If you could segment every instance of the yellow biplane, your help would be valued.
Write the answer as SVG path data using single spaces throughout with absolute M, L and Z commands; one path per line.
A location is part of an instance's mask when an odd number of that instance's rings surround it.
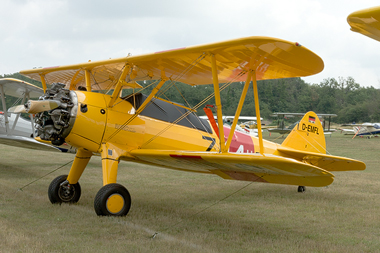
M 295 185 L 302 191 L 308 186 L 319 187 L 331 184 L 334 176 L 331 171 L 365 170 L 365 163 L 356 160 L 327 155 L 323 129 L 315 112 L 308 112 L 281 145 L 263 140 L 256 80 L 307 76 L 318 73 L 325 67 L 321 58 L 300 44 L 269 37 L 248 37 L 239 39 L 148 54 L 65 66 L 24 70 L 19 73 L 41 82 L 46 93 L 37 101 L 28 101 L 24 107 L 14 110 L 36 113 L 35 120 L 39 138 L 57 145 L 66 142 L 77 147 L 77 153 L 69 174 L 57 177 L 49 186 L 48 194 L 51 203 L 78 202 L 82 190 L 78 182 L 92 155 L 100 154 L 102 160 L 103 186 L 96 195 L 94 204 L 97 215 L 125 216 L 128 212 L 131 204 L 131 196 L 125 187 L 117 183 L 118 163 L 122 160 L 187 171 L 214 174 L 226 179 Z M 208 110 L 209 120 L 201 119 L 193 112 L 207 100 L 191 108 L 159 98 L 165 83 L 176 81 L 191 85 L 213 84 L 217 121 Z M 226 83 L 243 82 L 244 88 L 231 126 L 223 126 L 220 91 Z M 258 138 L 235 130 L 248 89 L 252 82 L 258 127 Z M 155 80 L 153 89 L 148 96 L 138 91 L 122 98 L 122 89 L 135 89 L 141 91 L 145 80 Z M 103 91 L 114 90 L 109 96 Z
M 369 37 L 378 41 L 380 41 L 380 6 L 376 6 L 378 7 L 373 7 L 357 11 L 350 14 L 347 18 L 347 20 L 350 26 L 352 31 L 357 32 Z

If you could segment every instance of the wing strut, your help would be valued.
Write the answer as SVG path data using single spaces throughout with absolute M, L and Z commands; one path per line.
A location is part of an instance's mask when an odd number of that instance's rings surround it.
M 230 144 L 232 140 L 233 135 L 238 121 L 247 93 L 251 79 L 253 71 L 249 71 L 247 77 L 239 102 L 238 107 L 237 107 L 233 122 L 231 126 L 231 129 L 228 137 L 226 147 L 227 145 L 227 150 L 229 150 Z
M 11 131 L 10 130 L 9 134 L 12 135 L 14 130 L 16 126 L 18 121 L 21 114 L 19 112 L 16 116 L 16 117 L 13 123 Z M 26 89 L 23 97 L 21 103 L 22 106 L 23 104 L 24 106 L 25 102 L 27 96 L 29 100 L 29 93 L 27 89 Z M 33 134 L 34 134 L 34 131 L 33 122 L 31 122 Z
M 252 71 L 252 77 L 253 87 L 255 106 L 257 122 L 258 134 L 259 140 L 260 154 L 264 155 L 264 148 L 262 135 L 261 124 L 261 120 L 259 104 L 258 93 L 256 76 L 256 72 L 254 71 Z
M 44 92 L 45 94 L 47 87 L 45 77 L 45 75 L 44 74 L 40 74 L 41 82 Z
M 226 153 L 228 150 L 226 147 L 224 137 L 223 121 L 222 116 L 222 108 L 220 95 L 220 91 L 218 77 L 218 73 L 216 63 L 215 55 L 211 54 L 212 74 L 214 90 L 216 107 L 217 111 L 217 117 L 219 132 L 219 136 L 221 151 L 222 153 Z
M 149 96 L 146 99 L 136 111 L 131 118 L 126 121 L 121 127 L 108 137 L 107 143 L 109 141 L 116 135 L 127 125 L 139 115 L 151 101 L 152 99 L 161 88 L 163 85 L 168 79 L 165 75 L 162 75 L 162 79 L 161 80 L 151 92 Z
M 114 87 L 114 91 L 112 94 L 111 99 L 109 102 L 108 107 L 112 107 L 114 103 L 119 96 L 120 92 L 124 82 L 125 82 L 125 79 L 131 68 L 131 65 L 127 63 L 125 66 L 123 71 L 115 88 Z M 86 84 L 87 82 L 87 75 L 86 76 Z M 85 72 L 87 73 L 87 71 Z
M 3 113 L 4 117 L 4 122 L 6 129 L 7 136 L 9 133 L 9 122 L 8 117 L 6 104 L 5 99 L 5 95 L 3 85 L 0 85 L 0 89 L 1 95 L 2 104 L 4 115 Z
M 86 69 L 85 72 L 85 79 L 86 87 L 87 91 L 91 92 L 92 90 L 91 83 L 90 74 L 90 70 Z

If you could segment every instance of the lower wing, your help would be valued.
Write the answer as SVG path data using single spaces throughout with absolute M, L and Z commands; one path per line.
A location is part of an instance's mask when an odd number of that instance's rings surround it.
M 284 184 L 308 186 L 325 186 L 331 184 L 334 176 L 329 172 L 312 165 L 300 162 L 294 159 L 271 155 L 251 154 L 220 153 L 206 152 L 172 151 L 168 151 L 140 149 L 130 151 L 136 162 L 147 163 L 173 169 L 215 174 L 223 178 L 228 179 Z
M 70 145 L 57 147 L 37 141 L 35 139 L 27 137 L 19 136 L 12 136 L 0 134 L 0 144 L 24 148 L 47 151 L 59 151 L 64 152 L 75 153 L 75 151 Z

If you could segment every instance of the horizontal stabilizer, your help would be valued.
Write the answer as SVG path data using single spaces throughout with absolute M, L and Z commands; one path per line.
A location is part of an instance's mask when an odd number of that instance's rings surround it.
M 328 155 L 324 154 L 292 150 L 285 148 L 279 148 L 277 149 L 281 154 L 289 156 L 298 160 L 300 160 L 328 171 L 348 171 L 361 170 L 365 170 L 366 166 L 363 162 L 356 160 L 348 158 Z

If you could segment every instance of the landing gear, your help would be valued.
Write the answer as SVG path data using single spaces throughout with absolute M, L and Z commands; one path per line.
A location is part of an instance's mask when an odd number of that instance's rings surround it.
M 104 186 L 100 189 L 95 198 L 94 205 L 95 210 L 98 216 L 125 216 L 129 211 L 131 204 L 131 198 L 129 193 L 127 189 L 123 186 L 115 183 L 111 183 Z
M 298 186 L 298 190 L 297 191 L 301 193 L 305 192 L 306 191 L 306 187 L 304 186 Z
M 58 203 L 59 204 L 63 202 L 66 203 L 77 203 L 81 195 L 81 188 L 79 183 L 73 184 L 69 184 L 67 180 L 67 175 L 61 175 L 54 179 L 51 183 L 48 190 L 48 195 L 50 202 L 54 204 Z

